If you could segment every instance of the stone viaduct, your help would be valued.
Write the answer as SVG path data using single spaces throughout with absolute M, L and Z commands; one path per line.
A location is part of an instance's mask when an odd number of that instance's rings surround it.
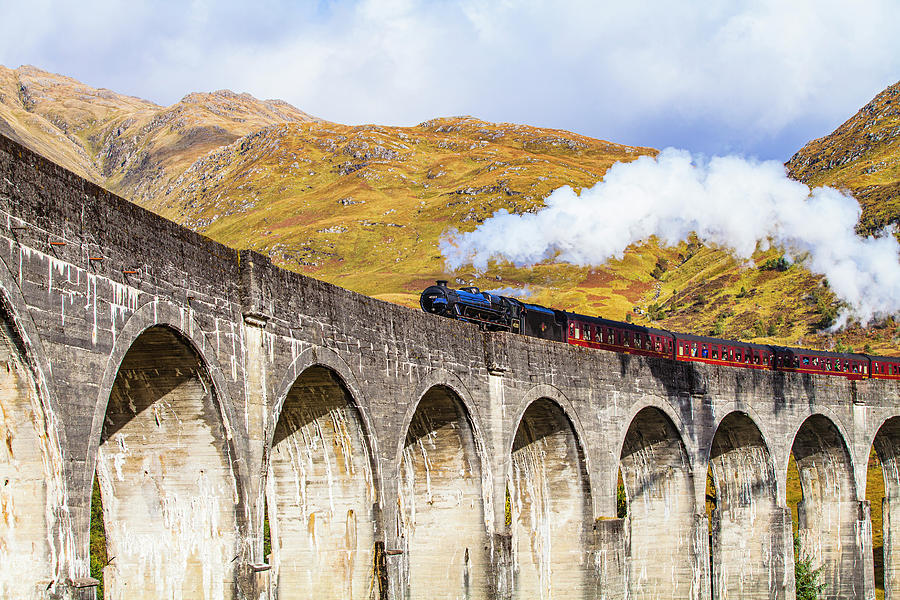
M 385 600 L 446 598 L 535 599 L 793 599 L 795 578 L 792 521 L 785 494 L 789 455 L 795 456 L 803 491 L 799 522 L 803 552 L 824 568 L 825 598 L 873 598 L 872 530 L 865 490 L 867 460 L 873 444 L 884 466 L 885 581 L 889 598 L 900 598 L 900 567 L 890 523 L 900 522 L 900 391 L 896 384 L 678 364 L 495 333 L 372 299 L 278 268 L 256 253 L 228 249 L 112 195 L 5 138 L 0 142 L 0 598 L 93 598 L 89 546 L 91 489 L 95 476 L 102 492 L 108 559 L 103 578 L 107 598 L 247 599 L 342 598 Z M 621 472 L 629 514 L 617 519 L 617 483 Z M 705 508 L 708 472 L 715 484 L 717 503 L 710 519 Z M 264 556 L 264 524 L 270 526 L 271 554 Z

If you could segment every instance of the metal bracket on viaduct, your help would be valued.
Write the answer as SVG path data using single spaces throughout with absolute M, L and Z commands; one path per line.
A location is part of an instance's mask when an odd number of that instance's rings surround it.
M 88 561 L 91 493 L 95 477 L 101 489 L 108 558 L 104 573 L 105 598 L 251 599 L 274 598 L 430 599 L 434 598 L 793 599 L 795 562 L 791 512 L 786 501 L 787 464 L 793 451 L 803 490 L 798 529 L 804 553 L 821 566 L 827 599 L 874 598 L 872 527 L 865 493 L 867 460 L 874 445 L 884 467 L 885 582 L 888 598 L 900 598 L 900 565 L 890 524 L 900 522 L 900 388 L 892 382 L 709 367 L 591 350 L 477 328 L 372 299 L 275 267 L 261 254 L 233 251 L 110 194 L 5 138 L 0 138 L 0 579 L 1 598 L 93 598 Z M 705 497 L 708 472 L 716 485 L 717 509 L 708 518 Z M 629 513 L 617 519 L 617 482 L 621 473 Z M 271 553 L 264 555 L 265 522 L 270 527 Z

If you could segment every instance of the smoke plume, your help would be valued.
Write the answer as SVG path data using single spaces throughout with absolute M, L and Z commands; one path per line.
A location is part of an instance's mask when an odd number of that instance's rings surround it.
M 448 268 L 455 269 L 470 262 L 477 270 L 486 271 L 490 259 L 506 260 L 520 267 L 551 259 L 582 265 L 600 265 L 611 257 L 619 258 L 630 244 L 655 236 L 667 245 L 675 245 L 694 232 L 704 242 L 729 249 L 738 258 L 749 259 L 757 247 L 767 248 L 769 243 L 785 249 L 792 258 L 804 257 L 804 265 L 811 271 L 825 276 L 835 294 L 850 306 L 850 314 L 864 323 L 900 311 L 900 247 L 893 235 L 863 238 L 854 234 L 861 210 L 855 199 L 829 187 L 810 188 L 787 177 L 782 164 L 774 161 L 760 162 L 732 156 L 705 159 L 670 147 L 655 157 L 642 157 L 631 163 L 617 163 L 608 170 L 603 181 L 577 195 L 568 185 L 549 194 L 545 207 L 535 213 L 515 215 L 501 209 L 472 232 L 449 231 L 439 244 Z

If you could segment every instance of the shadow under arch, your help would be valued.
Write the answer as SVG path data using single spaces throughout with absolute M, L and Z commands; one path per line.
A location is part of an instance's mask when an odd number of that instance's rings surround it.
M 631 595 L 638 597 L 662 597 L 688 600 L 693 597 L 694 585 L 702 569 L 701 561 L 705 553 L 696 549 L 695 536 L 706 534 L 696 531 L 696 506 L 691 461 L 682 437 L 668 413 L 656 406 L 643 406 L 633 417 L 624 438 L 619 463 L 628 506 L 626 521 L 626 545 L 628 584 Z M 660 548 L 667 548 L 662 554 Z
M 690 462 L 691 470 L 694 466 L 694 458 L 698 453 L 687 428 L 675 408 L 668 402 L 655 398 L 646 398 L 633 404 L 625 414 L 618 421 L 622 423 L 628 423 L 627 427 L 621 429 L 614 443 L 614 447 L 619 449 L 620 456 L 637 417 L 641 413 L 649 409 L 655 410 L 663 415 L 674 428 L 676 434 Z
M 322 349 L 311 349 L 297 357 L 279 388 L 275 410 L 277 416 L 267 435 L 269 442 L 266 458 L 266 495 L 272 539 L 272 591 L 281 598 L 308 597 L 382 597 L 386 592 L 383 568 L 376 563 L 383 554 L 383 542 L 375 537 L 380 529 L 380 487 L 373 445 L 357 398 L 347 382 L 353 375 L 339 356 Z M 293 382 L 285 381 L 295 374 Z
M 579 447 L 587 476 L 590 490 L 599 489 L 598 482 L 594 481 L 592 470 L 592 457 L 586 445 L 587 438 L 584 427 L 578 414 L 569 398 L 560 390 L 554 386 L 546 384 L 538 384 L 525 392 L 517 404 L 515 414 L 512 420 L 512 430 L 504 437 L 507 441 L 506 456 L 511 456 L 515 439 L 515 435 L 525 413 L 533 403 L 539 400 L 548 400 L 559 407 L 574 433 L 575 440 Z M 592 516 L 594 513 L 594 502 L 597 500 L 592 497 Z
M 475 425 L 465 403 L 442 372 L 422 381 L 423 390 L 407 423 L 398 462 L 398 539 L 401 552 L 399 579 L 404 587 L 399 594 L 405 598 L 428 598 L 489 597 L 491 589 L 489 539 L 485 515 L 485 464 L 489 459 L 484 456 Z
M 71 551 L 75 546 L 66 480 L 67 462 L 62 454 L 66 444 L 66 432 L 60 421 L 58 398 L 42 342 L 20 290 L 5 265 L 0 270 L 0 367 L 0 404 L 0 504 L 3 508 L 0 526 L 0 597 L 31 597 L 35 589 L 54 586 L 74 576 L 78 563 Z
M 167 328 L 195 354 L 214 392 L 213 400 L 219 411 L 229 442 L 229 449 L 234 461 L 241 498 L 247 497 L 244 483 L 249 476 L 246 443 L 238 443 L 246 437 L 235 431 L 234 426 L 238 421 L 233 400 L 230 396 L 224 374 L 216 359 L 216 351 L 188 309 L 163 301 L 152 301 L 140 306 L 128 319 L 119 332 L 109 356 L 99 385 L 97 401 L 95 405 L 86 459 L 86 481 L 91 481 L 95 471 L 96 450 L 99 446 L 109 399 L 123 360 L 140 336 L 153 327 Z
M 453 395 L 460 406 L 468 425 L 473 432 L 474 442 L 481 462 L 491 464 L 490 450 L 484 442 L 484 432 L 480 415 L 472 393 L 461 379 L 456 375 L 444 369 L 440 368 L 431 371 L 421 379 L 408 397 L 405 403 L 406 409 L 399 429 L 400 435 L 397 441 L 394 456 L 394 467 L 398 468 L 403 458 L 404 450 L 407 444 L 403 433 L 408 432 L 424 398 L 429 391 L 434 388 L 445 388 Z M 489 485 L 485 480 L 484 485 Z
M 560 596 L 579 598 L 593 596 L 591 554 L 586 550 L 592 546 L 592 494 L 583 447 L 572 420 L 557 400 L 539 396 L 525 406 L 516 422 L 516 429 L 510 450 L 510 472 L 508 477 L 506 518 L 512 532 L 514 586 L 515 596 L 525 598 L 546 598 Z
M 875 546 L 875 582 L 883 584 L 885 598 L 893 598 L 900 590 L 900 549 L 897 541 L 900 537 L 900 416 L 892 416 L 882 422 L 873 438 L 871 445 L 881 466 L 881 473 L 884 485 L 884 493 L 879 507 L 875 505 L 879 498 L 874 498 L 872 509 L 873 522 L 879 509 L 881 516 L 881 544 Z M 867 497 L 871 498 L 872 491 L 867 484 Z M 881 567 L 879 579 L 879 561 Z
M 710 447 L 708 467 L 715 490 L 714 498 L 715 506 L 710 517 L 711 539 L 712 586 L 714 597 L 769 598 L 786 596 L 787 567 L 793 552 L 788 512 L 778 506 L 774 460 L 758 424 L 744 410 L 734 410 L 725 415 L 719 422 Z
M 357 376 L 350 366 L 339 354 L 328 348 L 315 347 L 306 349 L 295 358 L 282 377 L 275 390 L 275 402 L 272 409 L 272 416 L 266 430 L 266 451 L 270 451 L 274 438 L 276 425 L 282 413 L 284 404 L 292 388 L 304 372 L 311 367 L 320 366 L 332 371 L 338 379 L 340 384 L 346 389 L 361 419 L 369 448 L 374 457 L 379 455 L 379 444 L 368 408 L 368 403 Z M 381 473 L 376 469 L 376 487 L 380 490 Z M 377 461 L 373 468 L 378 467 Z
M 858 569 L 864 551 L 858 534 L 860 507 L 858 502 L 852 457 L 843 434 L 837 423 L 823 414 L 817 413 L 807 417 L 795 433 L 791 449 L 800 479 L 802 499 L 798 504 L 798 526 L 800 542 L 800 556 L 811 560 L 813 568 L 822 567 L 822 582 L 826 585 L 821 597 L 829 600 L 852 597 L 863 597 L 865 582 Z
M 130 317 L 115 343 L 100 390 L 109 396 L 98 400 L 99 418 L 96 414 L 96 473 L 103 500 L 108 556 L 113 557 L 103 573 L 104 585 L 114 597 L 139 591 L 154 597 L 171 596 L 236 598 L 243 552 L 242 531 L 246 531 L 245 499 L 246 465 L 235 442 L 246 437 L 232 430 L 223 376 L 207 358 L 214 355 L 196 324 L 182 311 L 170 305 L 144 305 Z

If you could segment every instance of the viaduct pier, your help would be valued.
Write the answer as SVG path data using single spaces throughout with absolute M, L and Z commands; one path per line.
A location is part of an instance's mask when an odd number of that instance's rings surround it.
M 104 191 L 8 139 L 0 141 L 0 598 L 94 598 L 88 566 L 91 492 L 95 477 L 102 493 L 109 562 L 103 571 L 107 599 L 346 599 L 794 599 L 793 521 L 785 499 L 788 461 L 793 452 L 803 489 L 798 525 L 803 552 L 821 566 L 828 599 L 873 599 L 872 528 L 865 487 L 868 456 L 874 446 L 884 467 L 885 586 L 888 598 L 900 599 L 900 562 L 891 523 L 900 523 L 900 388 L 893 382 L 746 370 L 623 355 L 498 333 L 371 299 L 274 266 L 263 255 L 226 248 Z M 617 519 L 617 482 L 620 475 L 627 495 L 628 515 Z M 709 472 L 716 487 L 716 510 L 707 517 L 706 489 Z M 264 555 L 264 521 L 269 523 L 272 553 Z

